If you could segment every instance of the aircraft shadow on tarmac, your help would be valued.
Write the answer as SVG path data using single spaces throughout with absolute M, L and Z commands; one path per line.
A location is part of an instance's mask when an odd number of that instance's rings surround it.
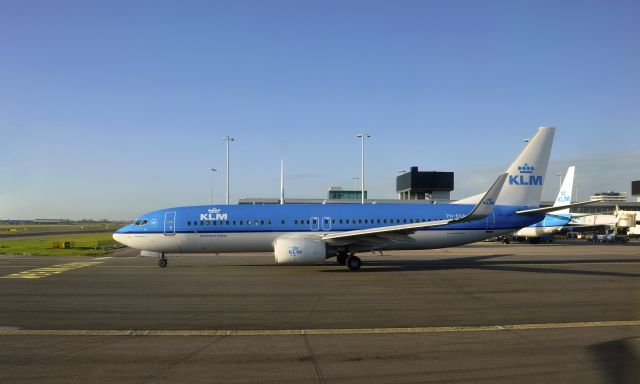
M 623 384 L 632 383 L 637 384 L 640 380 L 640 355 L 639 351 L 640 345 L 640 338 L 636 337 L 625 338 L 592 345 L 589 348 L 596 360 L 603 367 L 610 382 Z
M 618 263 L 640 264 L 640 259 L 636 258 L 612 259 L 565 259 L 543 260 L 490 260 L 500 257 L 514 256 L 511 254 L 495 254 L 489 255 L 419 261 L 409 260 L 377 260 L 365 261 L 358 273 L 400 272 L 445 270 L 454 269 L 477 269 L 501 271 L 559 274 L 566 274 L 639 278 L 640 274 L 635 273 L 583 270 L 564 268 L 550 268 L 555 265 L 592 265 Z M 329 273 L 351 273 L 346 269 L 334 269 L 321 271 Z

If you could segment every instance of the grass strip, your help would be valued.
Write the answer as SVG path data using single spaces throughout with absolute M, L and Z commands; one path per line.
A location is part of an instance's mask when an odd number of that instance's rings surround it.
M 114 240 L 111 233 L 99 233 L 97 234 L 61 235 L 55 235 L 36 238 L 6 239 L 0 239 L 0 254 L 17 254 L 28 255 L 51 256 L 71 256 L 104 255 L 112 249 L 122 246 Z M 73 248 L 53 248 L 54 242 L 74 242 Z

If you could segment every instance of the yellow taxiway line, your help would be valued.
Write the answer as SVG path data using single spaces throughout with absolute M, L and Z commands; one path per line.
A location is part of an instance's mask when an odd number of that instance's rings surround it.
M 93 266 L 104 263 L 104 262 L 111 257 L 104 257 L 96 259 L 101 261 L 84 261 L 67 263 L 45 267 L 41 267 L 4 276 L 0 276 L 0 278 L 13 279 L 36 279 L 53 275 L 72 270 L 85 267 Z
M 531 330 L 567 329 L 586 328 L 617 327 L 640 326 L 640 320 L 629 320 L 625 321 L 574 322 L 562 323 L 516 324 L 506 325 L 460 326 L 424 327 L 400 328 L 371 328 L 295 329 L 255 330 L 132 330 L 56 330 L 0 328 L 0 336 L 279 336 L 302 335 L 359 335 L 382 334 L 421 334 L 454 332 L 469 332 Z

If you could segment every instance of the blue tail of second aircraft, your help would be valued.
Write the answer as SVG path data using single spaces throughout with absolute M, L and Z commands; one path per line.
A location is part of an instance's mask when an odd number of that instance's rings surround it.
M 568 168 L 568 169 L 563 182 L 560 190 L 555 201 L 554 206 L 559 206 L 569 204 L 571 201 L 572 192 L 575 169 L 575 165 Z M 555 214 L 569 214 L 570 208 L 566 207 L 567 208 L 552 212 Z

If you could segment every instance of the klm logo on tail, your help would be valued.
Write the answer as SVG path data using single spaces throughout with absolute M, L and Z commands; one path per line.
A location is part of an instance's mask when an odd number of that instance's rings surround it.
M 566 191 L 562 191 L 559 195 L 556 200 L 559 203 L 570 203 L 571 197 L 572 196 L 568 195 Z
M 535 172 L 535 167 L 529 166 L 526 162 L 523 166 L 518 166 L 519 175 L 509 175 L 508 180 L 510 185 L 543 185 L 543 177 L 533 175 L 534 170 Z

